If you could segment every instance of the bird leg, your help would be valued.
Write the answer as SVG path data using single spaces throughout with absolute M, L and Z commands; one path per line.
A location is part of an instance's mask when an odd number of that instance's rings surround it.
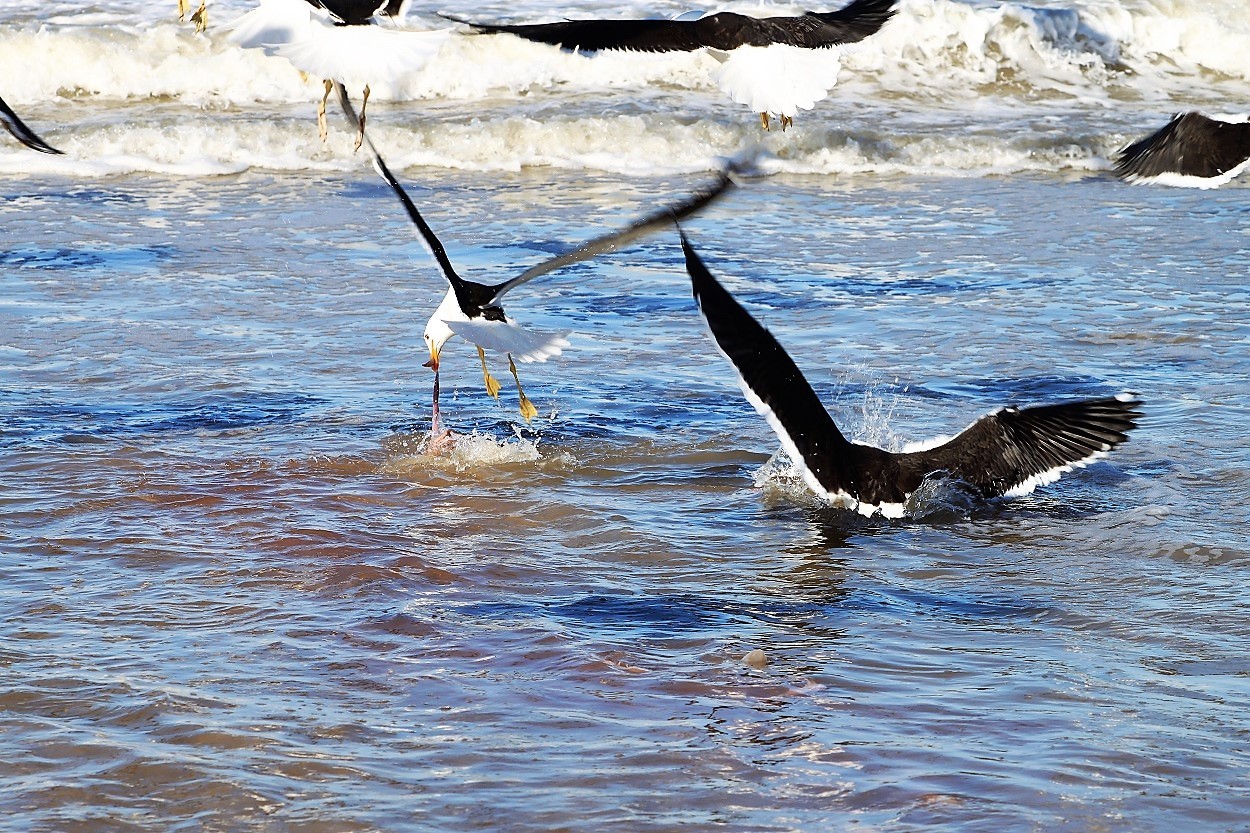
M 525 394 L 521 386 L 514 362 L 510 354 L 508 354 L 509 368 L 517 385 L 520 401 L 519 405 L 521 414 L 528 424 L 533 418 L 538 415 L 538 410 Z
M 207 0 L 203 0 L 196 11 L 191 17 L 191 21 L 195 24 L 197 33 L 202 33 L 206 31 L 207 27 L 207 10 L 206 8 Z
M 499 399 L 500 384 L 490 373 L 487 367 L 484 349 L 479 345 L 477 349 L 480 358 L 486 387 L 488 394 L 497 400 Z
M 188 0 L 177 0 L 178 18 L 180 21 L 184 20 L 188 7 Z
M 326 118 L 326 108 L 328 99 L 333 87 L 333 82 L 329 79 L 324 79 L 324 86 L 325 92 L 318 107 L 318 122 L 320 137 L 324 144 L 328 135 L 328 128 Z
M 768 131 L 770 130 L 770 118 L 768 112 L 760 112 L 760 119 L 763 130 Z
M 359 116 L 359 132 L 353 149 L 358 152 L 364 140 L 364 136 L 366 117 L 366 110 L 367 104 L 370 94 L 370 87 L 366 84 L 363 91 L 363 96 Z
M 793 118 L 789 116 L 783 114 L 780 116 L 782 132 L 785 132 L 787 128 L 793 125 Z

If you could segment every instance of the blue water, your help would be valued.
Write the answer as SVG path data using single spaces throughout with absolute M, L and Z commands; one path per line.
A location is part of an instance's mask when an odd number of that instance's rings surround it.
M 673 233 L 532 282 L 509 298 L 508 313 L 535 329 L 574 332 L 564 356 L 518 369 L 540 417 L 526 426 L 505 364 L 493 360 L 502 401 L 487 397 L 474 350 L 453 340 L 443 357 L 443 415 L 461 438 L 451 455 L 426 454 L 433 391 L 420 331 L 446 288 L 391 193 L 338 129 L 323 148 L 312 120 L 314 80 L 269 78 L 215 40 L 167 20 L 142 28 L 105 21 L 0 33 L 9 57 L 43 67 L 0 90 L 67 159 L 46 161 L 4 141 L 0 150 L 0 447 L 0 828 L 27 831 L 355 830 L 1154 831 L 1244 829 L 1250 619 L 1244 602 L 1250 421 L 1250 235 L 1244 182 L 1207 192 L 1124 185 L 1109 175 L 1107 154 L 1192 94 L 1206 103 L 1239 89 L 1233 46 L 1204 33 L 1211 11 L 1076 3 L 1082 20 L 1114 33 L 1144 19 L 1115 69 L 1107 42 L 1043 31 L 1065 14 L 1014 7 L 984 41 L 959 40 L 998 7 L 912 1 L 908 13 L 937 32 L 876 75 L 859 74 L 787 133 L 758 138 L 754 119 L 680 73 L 629 94 L 631 78 L 538 84 L 548 65 L 541 54 L 484 50 L 481 71 L 518 76 L 526 88 L 459 100 L 444 93 L 379 99 L 370 129 L 464 275 L 494 282 L 709 183 L 717 158 L 759 141 L 770 176 L 745 185 L 684 227 L 711 269 L 789 350 L 848 435 L 889 448 L 956 431 L 992 408 L 1132 391 L 1145 401 L 1143 423 L 1114 454 L 1016 501 L 977 503 L 937 492 L 918 514 L 894 522 L 826 508 L 800 482 L 705 333 Z M 1149 51 L 1171 13 L 1181 32 L 1210 44 L 1207 66 Z M 999 78 L 978 81 L 982 59 L 1001 61 Z
M 0 420 L 5 689 L 0 698 L 6 813 L 15 829 L 736 829 L 1236 829 L 1248 808 L 1242 777 L 1248 620 L 1244 608 L 1248 295 L 1244 188 L 1207 193 L 1128 187 L 1108 179 L 776 178 L 740 190 L 687 228 L 711 267 L 790 349 L 848 432 L 889 445 L 955 430 L 996 405 L 1134 390 L 1146 401 L 1146 421 L 1114 455 L 1016 502 L 948 506 L 930 518 L 885 522 L 823 508 L 770 459 L 778 443 L 743 398 L 698 321 L 672 234 L 527 286 L 509 310 L 533 327 L 575 330 L 574 347 L 556 361 L 522 367 L 522 382 L 542 413 L 531 427 L 519 421 L 507 372 L 502 405 L 485 397 L 472 351 L 452 341 L 444 360 L 444 413 L 468 439 L 453 458 L 422 456 L 431 389 L 418 332 L 443 289 L 388 192 L 363 165 L 352 175 L 12 180 L 5 186 Z M 698 186 L 706 176 L 634 179 L 536 172 L 494 178 L 424 170 L 405 174 L 465 273 L 504 274 Z M 756 648 L 768 657 L 762 670 L 742 662 Z

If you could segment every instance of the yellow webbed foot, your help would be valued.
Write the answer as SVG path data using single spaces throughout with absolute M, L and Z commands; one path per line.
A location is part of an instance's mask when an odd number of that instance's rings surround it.
M 486 389 L 489 395 L 498 400 L 501 387 L 500 383 L 492 375 L 487 368 L 484 349 L 478 345 L 478 352 L 482 367 Z
M 768 131 L 770 130 L 770 118 L 768 112 L 760 112 L 760 119 L 763 130 Z
M 324 85 L 325 93 L 318 106 L 318 124 L 320 137 L 323 143 L 327 140 L 328 134 L 328 127 L 326 117 L 326 108 L 328 99 L 333 88 L 333 82 L 328 79 L 324 79 Z
M 528 424 L 532 419 L 538 415 L 538 411 L 532 402 L 525 394 L 521 386 L 514 362 L 510 354 L 508 356 L 509 368 L 516 382 L 520 401 L 519 406 L 521 414 Z
M 787 131 L 787 128 L 793 125 L 793 118 L 789 116 L 783 115 L 780 118 L 783 132 Z
M 188 8 L 188 4 L 187 0 L 177 0 L 178 20 L 183 22 Z
M 207 0 L 203 0 L 196 11 L 190 19 L 195 25 L 197 33 L 204 33 L 207 28 L 207 11 L 206 6 Z

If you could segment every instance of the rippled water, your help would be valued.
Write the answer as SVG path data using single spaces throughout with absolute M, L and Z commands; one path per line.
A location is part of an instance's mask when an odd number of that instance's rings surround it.
M 531 429 L 519 424 L 507 371 L 502 406 L 485 397 L 472 350 L 454 341 L 445 355 L 445 413 L 465 438 L 451 459 L 422 455 L 431 392 L 419 332 L 443 288 L 387 190 L 364 166 L 352 173 L 177 179 L 137 175 L 97 181 L 13 178 L 0 187 L 0 607 L 0 775 L 6 824 L 21 830 L 1096 830 L 1237 829 L 1250 811 L 1244 778 L 1250 617 L 1245 605 L 1250 259 L 1245 188 L 1206 193 L 1128 187 L 1101 176 L 1078 179 L 774 178 L 739 191 L 688 226 L 708 265 L 776 332 L 851 433 L 890 445 L 954 430 L 997 404 L 1136 390 L 1148 417 L 1122 451 L 1027 498 L 888 523 L 817 507 L 771 458 L 778 445 L 702 332 L 672 234 L 528 286 L 509 307 L 523 322 L 577 333 L 560 360 L 522 367 L 522 382 L 543 413 Z M 698 186 L 707 176 L 665 178 L 536 172 L 492 177 L 424 170 L 404 174 L 465 272 L 501 276 Z M 763 669 L 742 661 L 755 648 L 768 657 Z

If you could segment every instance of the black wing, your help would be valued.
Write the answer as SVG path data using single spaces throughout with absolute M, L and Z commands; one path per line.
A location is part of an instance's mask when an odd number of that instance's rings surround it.
M 481 315 L 490 305 L 490 300 L 495 292 L 495 288 L 461 278 L 456 272 L 440 240 L 424 219 L 402 186 L 392 174 L 368 136 L 362 133 L 363 143 L 369 150 L 373 158 L 374 166 L 396 195 L 420 233 L 420 239 L 439 265 L 449 283 L 453 287 L 462 310 L 471 318 Z M 359 127 L 359 119 L 342 84 L 336 81 L 334 85 L 344 113 L 354 128 Z
M 1196 112 L 1177 114 L 1164 128 L 1122 149 L 1115 167 L 1116 174 L 1125 179 L 1146 179 L 1169 173 L 1210 179 L 1219 177 L 1250 159 L 1250 124 L 1219 121 Z
M 1135 427 L 1141 415 L 1141 401 L 1125 396 L 1023 408 L 1008 407 L 982 417 L 953 439 L 933 449 L 898 455 L 901 467 L 910 473 L 915 485 L 927 474 L 943 472 L 975 488 L 985 497 L 1028 493 L 1036 486 L 1050 482 L 1075 467 L 1080 467 L 1110 451 L 1128 439 L 1127 432 Z
M 683 233 L 681 237 L 694 297 L 718 347 L 738 372 L 744 393 L 753 406 L 764 416 L 811 487 L 828 498 L 838 497 L 839 493 L 858 499 L 858 488 L 852 468 L 861 452 L 886 453 L 853 444 L 846 440 L 795 363 L 769 331 L 757 322 L 710 273 Z
M 481 24 L 447 15 L 441 15 L 448 19 L 468 25 L 482 34 L 512 34 L 527 40 L 559 46 L 564 49 L 591 52 L 606 50 L 622 50 L 651 52 L 692 51 L 703 47 L 697 36 L 695 28 L 696 21 L 658 20 L 589 20 L 567 21 L 539 24 Z
M 48 144 L 23 123 L 17 114 L 0 98 L 0 121 L 9 132 L 24 145 L 36 151 L 51 154 L 61 154 L 63 153 Z
M 805 48 L 824 48 L 861 41 L 877 32 L 894 16 L 896 0 L 855 0 L 844 8 L 833 12 L 808 12 L 800 17 L 774 17 L 756 21 L 754 38 L 749 43 L 762 46 L 772 42 Z

